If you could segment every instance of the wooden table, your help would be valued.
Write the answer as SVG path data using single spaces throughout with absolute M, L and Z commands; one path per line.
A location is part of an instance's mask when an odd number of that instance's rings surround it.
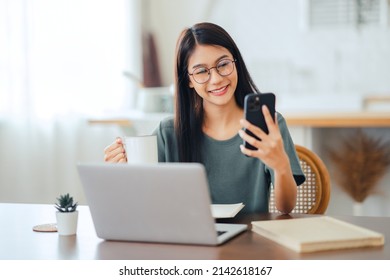
M 144 260 L 148 259 L 193 260 L 211 260 L 215 259 L 236 260 L 250 260 L 263 259 L 276 260 L 299 259 L 323 259 L 327 260 L 336 259 L 361 259 L 365 260 L 376 259 L 390 260 L 390 244 L 386 243 L 383 247 L 378 247 L 342 250 L 303 254 L 296 253 L 261 236 L 251 231 L 247 231 L 224 244 L 216 247 L 210 246 L 179 245 L 167 244 L 105 241 L 98 238 L 95 233 L 88 206 L 79 206 L 79 223 L 77 235 L 68 237 L 60 236 L 56 233 L 45 233 L 35 232 L 31 229 L 34 225 L 55 222 L 55 208 L 51 205 L 29 204 L 14 204 L 0 203 L 0 259 L 9 260 L 60 259 L 64 260 L 71 259 L 107 259 L 124 260 L 131 259 Z M 390 240 L 390 217 L 366 217 L 338 216 L 337 218 L 383 233 L 386 240 Z M 287 218 L 272 214 L 262 215 L 240 216 L 224 221 L 229 222 L 249 223 L 253 220 L 263 220 L 281 218 Z M 302 217 L 302 215 L 292 215 L 287 217 Z

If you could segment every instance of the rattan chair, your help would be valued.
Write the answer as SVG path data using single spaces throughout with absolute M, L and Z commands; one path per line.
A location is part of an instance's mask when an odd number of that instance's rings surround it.
M 329 202 L 331 189 L 329 172 L 321 159 L 312 151 L 300 145 L 295 145 L 298 157 L 303 171 L 306 177 L 306 181 L 301 185 L 298 188 L 296 205 L 292 212 L 293 213 L 322 214 L 325 213 Z M 271 189 L 269 204 L 269 213 L 279 213 L 275 206 L 273 187 Z

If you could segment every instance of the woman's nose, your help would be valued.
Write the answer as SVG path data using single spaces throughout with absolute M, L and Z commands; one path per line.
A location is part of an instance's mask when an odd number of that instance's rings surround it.
M 214 69 L 210 69 L 210 78 L 209 82 L 212 83 L 216 83 L 220 82 L 223 78 L 218 72 L 216 69 L 217 68 L 212 68 Z

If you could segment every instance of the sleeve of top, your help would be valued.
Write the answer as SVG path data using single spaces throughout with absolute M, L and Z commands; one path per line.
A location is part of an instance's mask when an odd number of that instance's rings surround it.
M 174 125 L 172 117 L 168 117 L 160 122 L 157 128 L 152 133 L 157 136 L 158 156 L 158 162 L 178 162 L 178 153 L 175 134 L 174 131 Z
M 152 134 L 157 136 L 158 155 L 158 161 L 161 162 L 165 162 L 165 152 L 164 154 L 165 148 L 165 143 L 163 134 L 162 123 L 160 122 L 158 126 L 155 129 Z
M 284 148 L 289 158 L 291 169 L 297 186 L 301 185 L 305 180 L 305 176 L 301 168 L 294 144 L 290 134 L 285 120 L 283 116 L 279 113 L 277 113 L 277 118 L 280 131 L 283 140 Z M 270 172 L 272 182 L 274 182 L 274 174 L 273 170 L 266 166 L 266 172 Z

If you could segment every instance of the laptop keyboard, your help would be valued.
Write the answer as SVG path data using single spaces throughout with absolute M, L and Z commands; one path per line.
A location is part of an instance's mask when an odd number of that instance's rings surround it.
M 227 232 L 225 231 L 217 231 L 217 235 L 219 236 Z

